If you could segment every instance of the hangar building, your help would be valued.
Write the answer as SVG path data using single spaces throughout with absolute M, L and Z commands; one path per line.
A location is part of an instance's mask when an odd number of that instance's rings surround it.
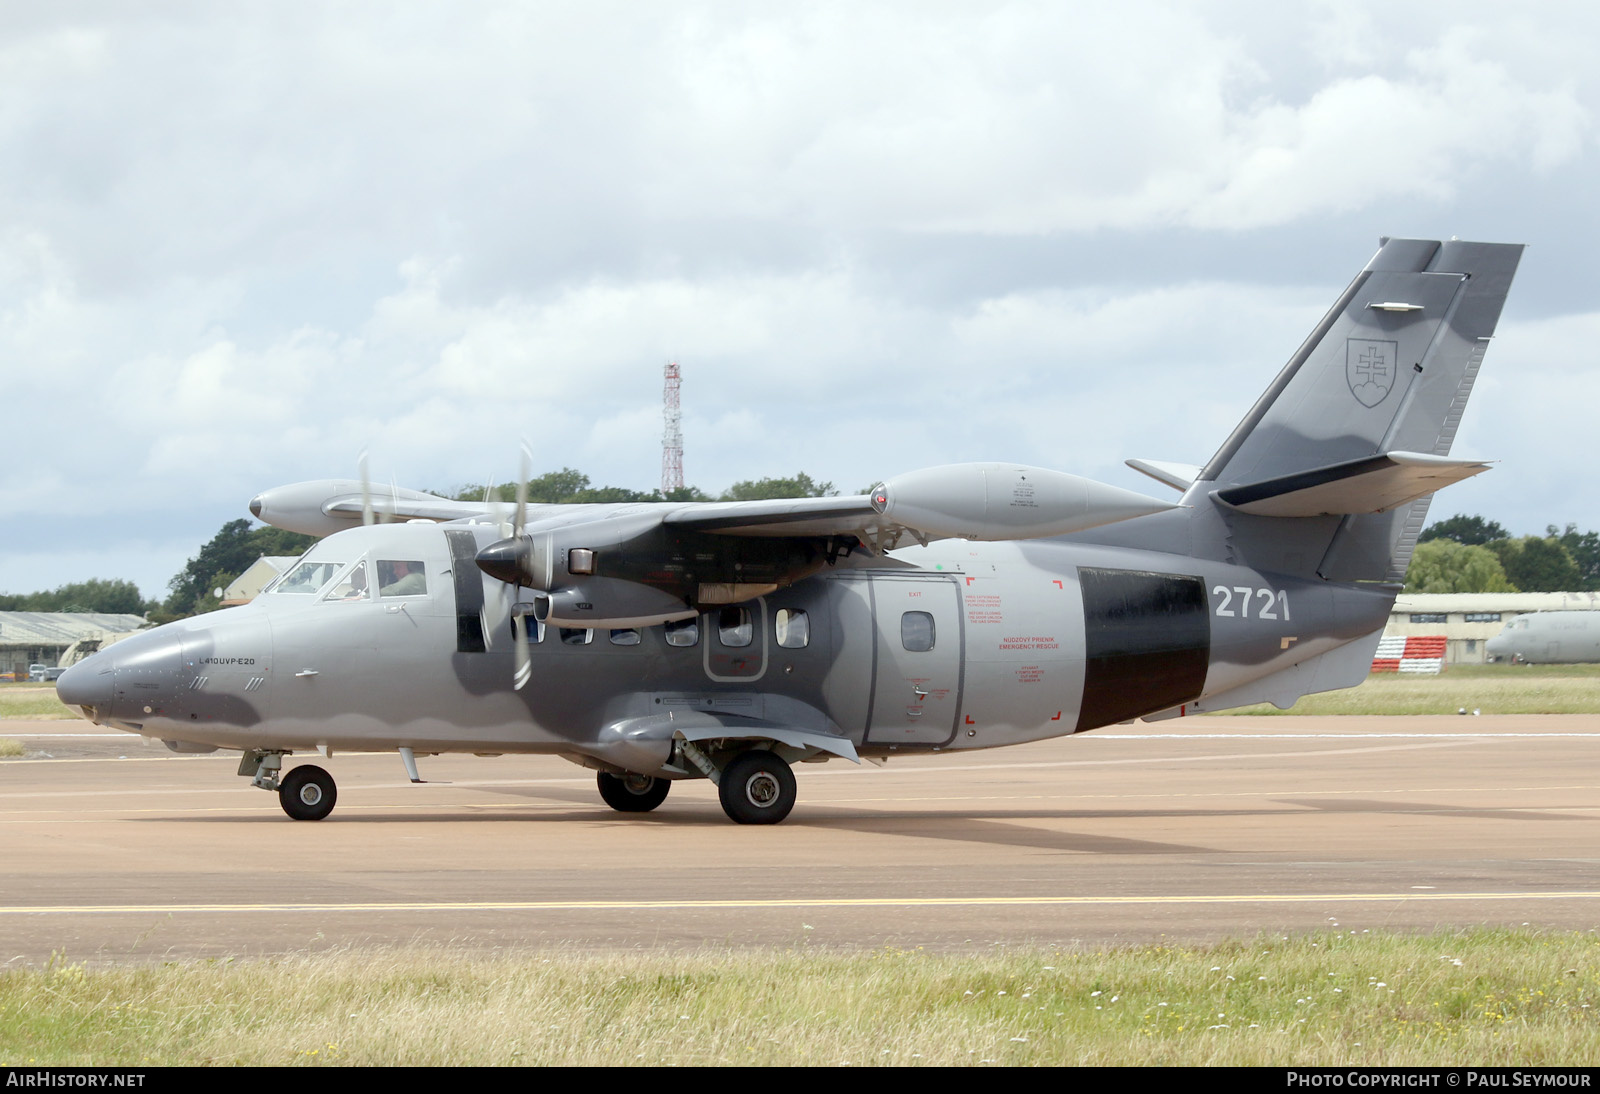
M 0 612 L 0 678 L 11 678 L 15 672 L 26 680 L 30 664 L 58 665 L 63 654 L 71 647 L 86 639 L 106 639 L 138 630 L 149 624 L 142 616 L 132 614 L 31 612 Z

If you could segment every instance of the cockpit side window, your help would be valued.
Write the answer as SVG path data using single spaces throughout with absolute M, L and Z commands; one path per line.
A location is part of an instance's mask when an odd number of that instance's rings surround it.
M 416 560 L 380 560 L 376 563 L 380 597 L 390 597 L 426 595 L 427 589 L 424 562 Z
M 368 599 L 370 592 L 368 584 L 366 560 L 361 559 L 337 580 L 332 585 L 323 599 L 330 602 L 343 601 L 358 601 Z
M 281 595 L 313 595 L 320 591 L 343 566 L 342 562 L 306 559 L 300 562 L 278 583 L 273 587 L 272 592 Z

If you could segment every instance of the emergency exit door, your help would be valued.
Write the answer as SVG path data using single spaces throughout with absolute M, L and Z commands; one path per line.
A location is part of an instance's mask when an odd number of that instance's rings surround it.
M 952 578 L 874 576 L 871 581 L 876 634 L 876 664 L 873 701 L 865 740 L 872 745 L 901 744 L 938 745 L 950 742 L 956 734 L 961 701 L 963 636 L 958 587 Z

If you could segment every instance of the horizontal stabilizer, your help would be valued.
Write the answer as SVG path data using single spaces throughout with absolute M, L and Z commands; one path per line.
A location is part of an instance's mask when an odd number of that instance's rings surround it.
M 1311 469 L 1295 474 L 1215 491 L 1215 496 L 1233 508 L 1252 515 L 1283 517 L 1384 513 L 1488 469 L 1488 463 L 1397 451 Z
M 1181 491 L 1187 490 L 1202 471 L 1202 467 L 1178 462 L 1135 459 L 1127 459 L 1126 465 L 1164 484 Z

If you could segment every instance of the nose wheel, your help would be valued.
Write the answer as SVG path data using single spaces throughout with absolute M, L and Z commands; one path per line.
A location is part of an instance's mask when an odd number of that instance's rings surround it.
M 282 778 L 278 791 L 281 805 L 287 815 L 296 820 L 321 820 L 331 813 L 337 798 L 336 785 L 331 775 L 322 768 L 312 765 L 304 765 L 295 768 Z

